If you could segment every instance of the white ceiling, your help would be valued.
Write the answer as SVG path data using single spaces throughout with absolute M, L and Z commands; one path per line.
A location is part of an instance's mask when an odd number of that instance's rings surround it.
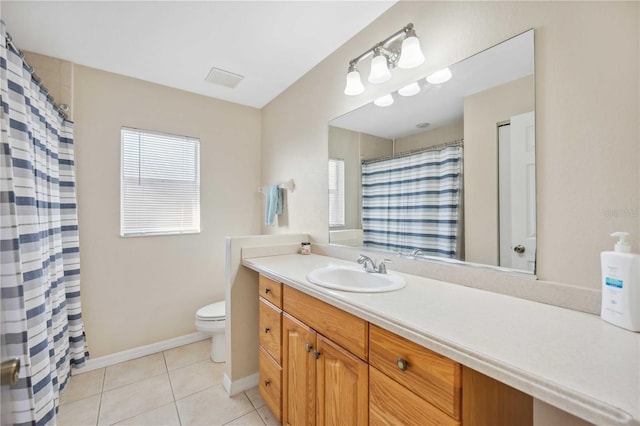
M 257 108 L 261 108 L 388 9 L 396 1 L 6 1 L 0 1 L 0 13 L 18 48 L 70 61 L 75 63 Z M 233 89 L 206 82 L 205 78 L 213 66 L 246 77 Z

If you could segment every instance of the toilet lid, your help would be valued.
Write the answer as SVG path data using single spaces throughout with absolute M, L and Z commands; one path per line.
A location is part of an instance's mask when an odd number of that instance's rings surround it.
M 221 301 L 203 307 L 199 309 L 196 313 L 196 318 L 203 320 L 210 320 L 225 319 L 225 301 Z

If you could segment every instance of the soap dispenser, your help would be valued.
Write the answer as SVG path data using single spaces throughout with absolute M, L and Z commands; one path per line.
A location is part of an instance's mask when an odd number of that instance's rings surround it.
M 620 238 L 614 247 L 614 251 L 606 251 L 601 253 L 602 291 L 602 297 L 601 318 L 617 326 L 636 332 L 640 331 L 640 255 L 630 253 L 630 246 L 625 239 L 630 235 L 626 232 L 614 232 L 610 236 Z

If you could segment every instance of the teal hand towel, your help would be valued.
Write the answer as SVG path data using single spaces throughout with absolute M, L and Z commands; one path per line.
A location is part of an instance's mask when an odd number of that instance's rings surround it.
M 264 188 L 266 189 L 264 191 L 266 197 L 265 214 L 265 226 L 275 226 L 275 216 L 282 213 L 283 209 L 283 202 L 282 189 L 277 186 L 279 185 L 271 185 Z

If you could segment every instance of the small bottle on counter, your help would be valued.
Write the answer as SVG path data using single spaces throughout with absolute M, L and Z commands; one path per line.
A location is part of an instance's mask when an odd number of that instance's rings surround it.
M 630 253 L 630 245 L 626 242 L 627 232 L 614 232 L 611 236 L 619 238 L 619 241 L 615 244 L 614 251 L 606 251 L 601 253 L 602 273 L 602 301 L 601 318 L 617 326 L 636 332 L 640 332 L 640 255 Z
M 303 255 L 307 255 L 311 254 L 311 247 L 310 242 L 302 242 L 301 245 L 301 254 Z

